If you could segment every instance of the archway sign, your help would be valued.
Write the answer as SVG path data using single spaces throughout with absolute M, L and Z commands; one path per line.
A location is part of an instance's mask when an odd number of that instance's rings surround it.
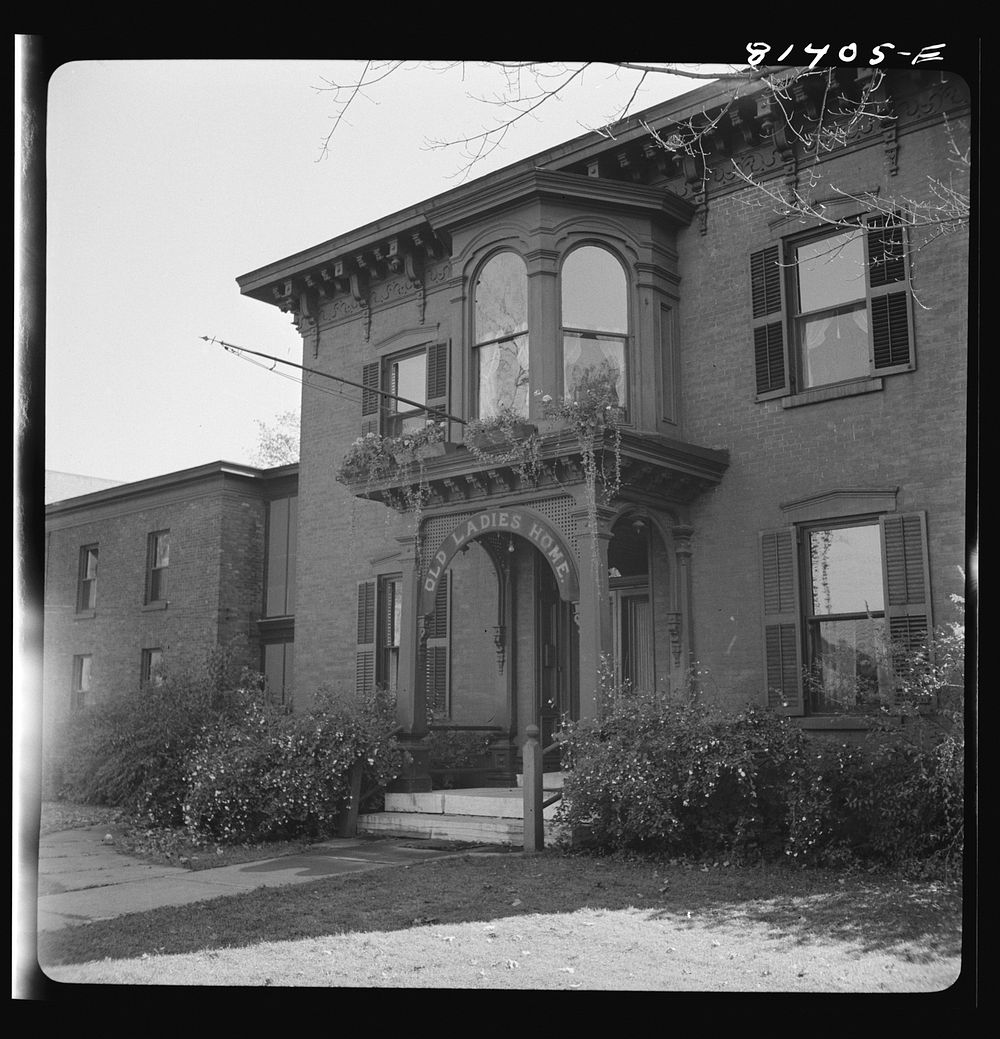
M 579 577 L 573 554 L 561 535 L 548 520 L 532 509 L 521 507 L 511 507 L 485 510 L 459 522 L 451 533 L 446 536 L 432 558 L 427 572 L 422 582 L 419 613 L 425 616 L 433 611 L 438 583 L 454 555 L 470 542 L 488 534 L 505 533 L 525 539 L 539 550 L 546 560 L 554 575 L 561 599 L 568 601 L 579 601 Z

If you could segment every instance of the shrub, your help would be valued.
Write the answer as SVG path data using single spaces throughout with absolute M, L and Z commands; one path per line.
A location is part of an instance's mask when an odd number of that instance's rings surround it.
M 71 718 L 60 738 L 61 797 L 79 802 L 117 806 L 157 826 L 179 825 L 182 821 L 181 806 L 185 789 L 184 762 L 203 729 L 224 724 L 227 718 L 242 710 L 247 698 L 262 697 L 262 676 L 245 668 L 246 644 L 243 639 L 211 651 L 202 667 L 192 672 L 164 674 L 160 683 L 134 692 L 116 694 Z
M 379 690 L 360 704 L 345 703 L 323 690 L 310 711 L 290 716 L 261 701 L 248 702 L 246 712 L 222 728 L 204 728 L 185 766 L 184 823 L 194 837 L 227 843 L 292 838 L 316 839 L 333 833 L 338 817 L 350 797 L 350 771 L 357 762 L 363 767 L 362 786 L 384 786 L 401 771 L 404 755 L 391 736 L 395 725 L 394 707 L 386 693 Z
M 431 729 L 423 741 L 429 752 L 429 766 L 434 789 L 447 789 L 471 783 L 475 785 L 473 770 L 486 766 L 488 762 L 487 753 L 494 740 L 494 734 L 474 731 Z M 467 770 L 467 774 L 463 774 L 462 770 Z
M 262 676 L 241 666 L 246 644 L 239 643 L 214 651 L 196 673 L 166 674 L 159 685 L 108 700 L 75 716 L 62 739 L 60 796 L 76 801 L 117 806 L 155 828 L 187 826 L 194 836 L 226 843 L 284 837 L 315 837 L 329 833 L 349 794 L 349 775 L 354 762 L 362 762 L 367 786 L 382 786 L 396 776 L 402 765 L 402 752 L 391 737 L 396 724 L 394 705 L 382 691 L 358 705 L 341 703 L 329 691 L 321 691 L 312 710 L 294 715 L 267 700 Z
M 640 848 L 690 856 L 784 856 L 800 864 L 829 865 L 858 862 L 889 866 L 918 863 L 954 868 L 960 866 L 964 839 L 963 623 L 960 619 L 937 633 L 933 654 L 917 652 L 895 661 L 895 680 L 902 705 L 883 709 L 860 744 L 838 744 L 821 735 L 806 736 L 786 719 L 754 705 L 729 716 L 714 714 L 698 703 L 614 686 L 604 677 L 597 721 L 568 724 L 564 729 L 563 764 L 569 771 L 559 817 L 572 828 L 583 828 L 597 846 L 609 849 Z M 935 713 L 925 713 L 931 703 L 939 705 Z
M 786 790 L 788 778 L 803 755 L 804 737 L 783 719 L 768 711 L 752 708 L 733 718 L 716 717 L 696 702 L 673 702 L 658 694 L 619 689 L 610 697 L 599 724 L 573 723 L 564 732 L 564 763 L 569 769 L 559 818 L 571 827 L 584 826 L 597 844 L 611 849 L 638 848 L 687 855 L 724 855 L 738 859 L 777 851 L 782 847 L 786 826 Z

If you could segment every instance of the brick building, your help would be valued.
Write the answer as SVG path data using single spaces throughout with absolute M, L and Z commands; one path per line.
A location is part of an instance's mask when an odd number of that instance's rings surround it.
M 128 691 L 156 681 L 160 667 L 181 669 L 201 664 L 211 649 L 244 635 L 276 698 L 289 697 L 294 621 L 294 597 L 297 465 L 265 470 L 219 462 L 49 503 L 45 509 L 43 695 L 43 721 L 45 737 L 70 711 L 109 693 Z
M 945 619 L 964 564 L 968 238 L 961 224 L 935 236 L 895 212 L 964 173 L 950 161 L 969 134 L 967 85 L 943 71 L 832 70 L 838 97 L 877 103 L 881 117 L 856 118 L 826 151 L 795 135 L 760 88 L 737 100 L 714 84 L 646 111 L 608 137 L 592 133 L 240 277 L 241 292 L 291 313 L 302 335 L 304 365 L 355 384 L 337 401 L 308 378 L 302 396 L 295 684 L 300 703 L 324 682 L 360 692 L 379 681 L 396 690 L 401 724 L 416 749 L 432 711 L 437 724 L 494 731 L 496 765 L 512 765 L 528 724 L 541 724 L 544 740 L 560 717 L 592 715 L 603 658 L 621 680 L 677 691 L 695 670 L 703 696 L 726 707 L 766 701 L 811 728 L 842 731 L 863 727 L 870 705 L 893 695 L 879 649 L 887 640 L 914 646 Z M 423 427 L 426 407 L 445 422 L 446 445 L 438 457 L 338 483 L 338 469 L 359 434 L 374 442 Z M 505 407 L 538 429 L 536 464 L 528 469 L 502 450 L 491 458 L 462 445 L 466 422 L 494 417 Z M 551 415 L 544 398 L 584 400 L 599 378 L 621 410 L 621 425 L 586 443 Z M 825 76 L 800 80 L 788 94 L 791 125 L 808 127 L 824 103 Z M 692 122 L 713 126 L 694 155 L 656 145 L 690 132 Z M 593 496 L 587 486 L 591 459 L 611 474 L 615 494 Z M 783 209 L 768 193 L 799 193 L 809 211 Z M 417 753 L 413 786 L 426 782 Z

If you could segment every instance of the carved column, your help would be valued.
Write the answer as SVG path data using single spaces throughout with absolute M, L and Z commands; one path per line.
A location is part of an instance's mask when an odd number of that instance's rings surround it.
M 581 718 L 596 718 L 602 656 L 612 657 L 614 651 L 608 579 L 608 550 L 614 513 L 610 509 L 596 506 L 596 531 L 591 528 L 590 510 L 585 507 L 577 509 L 572 513 L 576 526 L 580 580 L 580 596 L 578 613 L 580 658 L 579 663 L 579 712 Z
M 409 753 L 412 760 L 404 772 L 392 785 L 393 790 L 414 792 L 431 790 L 431 783 L 428 767 L 428 752 L 422 741 L 427 732 L 425 666 L 425 618 L 417 613 L 421 587 L 421 575 L 418 550 L 419 535 L 396 538 L 401 547 L 400 555 L 403 578 L 397 694 L 397 718 L 403 730 L 399 741 Z

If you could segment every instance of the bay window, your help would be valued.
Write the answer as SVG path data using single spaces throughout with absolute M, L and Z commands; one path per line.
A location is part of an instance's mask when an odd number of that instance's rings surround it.
M 612 403 L 624 409 L 628 405 L 627 352 L 628 318 L 626 275 L 623 267 L 608 250 L 594 246 L 583 246 L 570 252 L 563 265 L 561 280 L 564 396 L 574 400 L 593 394 L 609 396 Z
M 474 299 L 474 347 L 478 417 L 483 420 L 492 417 L 502 408 L 526 418 L 528 414 L 529 392 L 529 351 L 527 289 L 527 271 L 523 260 L 514 253 L 507 251 L 496 254 L 484 265 L 475 284 Z

